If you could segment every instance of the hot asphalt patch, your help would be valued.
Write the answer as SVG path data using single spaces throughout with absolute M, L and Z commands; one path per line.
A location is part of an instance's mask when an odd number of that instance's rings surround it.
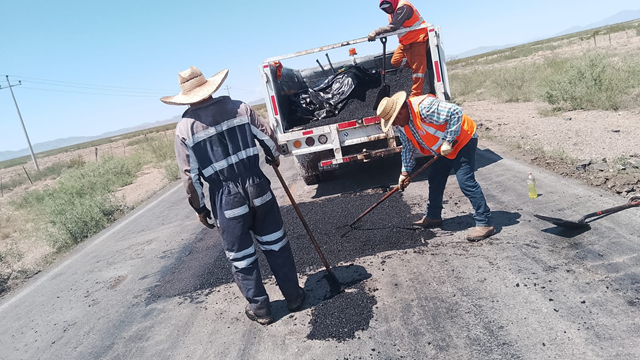
M 406 229 L 407 215 L 412 212 L 400 195 L 393 196 L 359 224 L 361 230 L 352 232 L 347 238 L 340 237 L 345 231 L 345 226 L 381 197 L 382 193 L 372 194 L 348 194 L 300 204 L 301 210 L 315 235 L 326 258 L 331 264 L 352 263 L 357 259 L 388 251 L 403 250 L 426 246 L 423 240 L 429 240 L 433 235 L 430 231 Z M 151 291 L 150 300 L 182 296 L 193 302 L 201 301 L 218 287 L 233 282 L 229 264 L 224 255 L 218 231 L 203 229 L 193 241 L 182 249 L 175 262 L 162 271 L 160 282 Z M 296 263 L 298 272 L 309 274 L 324 268 L 296 214 L 292 206 L 280 206 Z M 272 274 L 263 255 L 259 252 L 260 267 L 263 278 L 271 278 Z

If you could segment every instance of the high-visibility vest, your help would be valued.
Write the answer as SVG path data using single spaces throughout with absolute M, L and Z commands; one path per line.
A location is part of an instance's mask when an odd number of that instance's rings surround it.
M 400 44 L 405 45 L 412 44 L 410 43 L 424 42 L 428 40 L 428 28 L 423 28 L 425 29 L 414 30 L 398 36 Z M 405 22 L 402 26 L 404 28 L 409 28 L 417 24 L 423 25 L 427 23 L 421 16 L 417 9 L 407 0 L 400 0 L 396 9 L 402 6 L 408 6 L 413 9 L 413 14 L 412 18 Z M 393 15 L 388 15 L 389 20 L 390 24 L 393 20 Z
M 433 153 L 439 154 L 445 134 L 447 124 L 438 125 L 422 120 L 419 108 L 420 104 L 427 99 L 434 96 L 430 94 L 428 95 L 410 98 L 408 100 L 411 117 L 410 121 L 414 124 L 417 133 L 412 132 L 408 125 L 403 128 L 406 135 L 420 152 L 425 155 L 433 155 Z M 472 138 L 476 130 L 476 123 L 466 115 L 463 114 L 460 133 L 456 139 L 457 142 L 453 148 L 453 151 L 445 157 L 454 160 L 458 153 Z

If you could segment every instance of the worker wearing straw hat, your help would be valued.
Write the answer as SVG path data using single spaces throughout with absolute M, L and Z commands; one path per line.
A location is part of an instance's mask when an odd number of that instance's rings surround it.
M 267 163 L 279 166 L 279 156 L 274 133 L 269 123 L 259 116 L 246 104 L 226 96 L 212 98 L 212 94 L 220 88 L 228 74 L 228 70 L 224 70 L 207 80 L 198 68 L 192 67 L 179 73 L 180 94 L 161 98 L 162 102 L 173 105 L 189 105 L 176 129 L 175 148 L 181 176 L 185 185 L 190 205 L 197 212 L 200 223 L 212 229 L 218 226 L 225 253 L 231 264 L 235 281 L 248 302 L 245 313 L 249 319 L 264 325 L 273 322 L 269 298 L 262 282 L 254 240 L 265 256 L 291 312 L 302 309 L 305 296 L 304 290 L 299 286 L 296 268 L 290 245 L 283 227 L 283 220 L 269 181 L 260 169 L 257 142 L 263 148 Z M 206 205 L 202 180 L 208 183 L 211 208 Z
M 443 195 L 448 177 L 452 169 L 454 170 L 461 190 L 470 201 L 475 211 L 473 216 L 477 226 L 467 235 L 467 240 L 476 242 L 487 238 L 496 233 L 492 223 L 491 213 L 481 188 L 475 178 L 475 158 L 478 141 L 475 122 L 463 113 L 458 106 L 440 100 L 432 95 L 407 98 L 406 92 L 400 92 L 389 98 L 383 98 L 376 113 L 382 120 L 383 131 L 388 131 L 394 124 L 403 144 L 402 155 L 402 170 L 399 180 L 399 185 L 402 191 L 410 184 L 409 174 L 415 165 L 414 156 L 416 149 L 426 156 L 439 155 L 443 156 L 433 164 L 429 178 L 429 199 L 425 216 L 413 225 L 427 228 L 442 226 Z

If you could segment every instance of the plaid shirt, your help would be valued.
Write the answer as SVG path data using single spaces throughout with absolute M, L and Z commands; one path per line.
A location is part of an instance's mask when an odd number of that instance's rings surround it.
M 462 110 L 456 105 L 442 101 L 435 97 L 430 96 L 424 99 L 419 106 L 419 111 L 422 122 L 431 123 L 437 125 L 441 125 L 446 124 L 444 140 L 451 143 L 460 135 L 463 114 Z M 402 172 L 411 172 L 415 164 L 416 149 L 405 133 L 405 129 L 396 126 L 401 141 L 403 145 L 402 154 Z M 409 121 L 407 128 L 413 133 L 415 138 L 419 140 L 418 132 L 413 121 Z M 438 154 L 430 148 L 425 146 L 434 156 Z M 477 133 L 472 136 L 477 139 Z

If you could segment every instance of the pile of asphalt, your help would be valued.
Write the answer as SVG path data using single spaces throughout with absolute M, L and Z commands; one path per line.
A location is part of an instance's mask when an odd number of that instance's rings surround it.
M 375 102 L 380 88 L 372 88 L 367 91 L 364 101 L 357 99 L 350 99 L 342 111 L 334 117 L 312 121 L 302 127 L 307 129 L 334 124 L 347 121 L 363 119 L 367 117 L 376 116 L 376 112 L 373 108 Z M 394 70 L 387 73 L 386 82 L 390 87 L 391 95 L 401 91 L 411 92 L 411 87 L 413 82 L 412 77 L 412 73 L 410 69 L 404 69 L 400 72 Z
M 383 193 L 341 195 L 313 202 L 300 204 L 300 208 L 312 230 L 325 256 L 330 264 L 351 263 L 357 259 L 388 251 L 412 249 L 426 245 L 422 242 L 423 232 L 406 228 L 407 216 L 411 211 L 400 195 L 394 195 L 358 224 L 360 230 L 352 231 L 345 237 L 341 236 L 349 229 L 347 225 L 365 210 L 382 197 Z M 150 300 L 180 296 L 186 297 L 191 301 L 197 301 L 220 286 L 233 282 L 231 267 L 224 254 L 218 231 L 204 229 L 192 242 L 184 247 L 175 262 L 161 272 L 161 280 L 151 291 Z M 298 271 L 303 274 L 309 274 L 324 268 L 298 217 L 291 206 L 281 206 L 281 210 Z M 263 254 L 258 250 L 260 267 L 263 278 L 271 277 L 272 273 Z
M 343 342 L 356 337 L 356 332 L 367 330 L 373 317 L 373 309 L 377 302 L 374 296 L 367 293 L 364 282 L 352 287 L 345 292 L 323 302 L 314 307 L 312 311 L 312 317 L 310 321 L 311 329 L 307 337 L 309 340 L 334 340 L 339 342 Z

